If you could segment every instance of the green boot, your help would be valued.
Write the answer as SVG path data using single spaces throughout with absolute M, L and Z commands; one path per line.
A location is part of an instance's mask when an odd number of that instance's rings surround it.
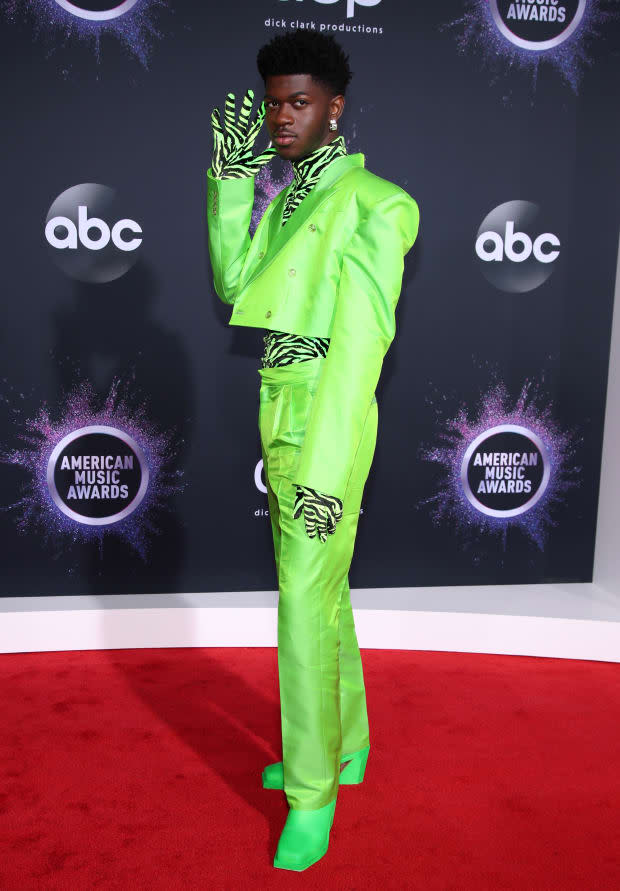
M 340 763 L 346 765 L 340 770 L 339 785 L 358 784 L 363 781 L 369 750 L 369 745 L 365 748 L 351 754 L 341 756 Z M 266 766 L 262 773 L 262 783 L 264 788 L 282 790 L 284 786 L 283 777 L 283 762 L 277 762 Z
M 333 801 L 321 808 L 314 810 L 306 810 L 290 809 L 288 816 L 280 837 L 273 865 L 277 868 L 299 871 L 303 871 L 321 859 L 327 851 L 329 842 L 329 836 L 334 817 L 336 798 Z

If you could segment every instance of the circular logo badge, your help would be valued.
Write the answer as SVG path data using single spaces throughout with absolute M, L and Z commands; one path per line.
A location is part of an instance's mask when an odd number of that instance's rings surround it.
M 587 0 L 512 0 L 490 0 L 490 7 L 493 19 L 499 31 L 516 46 L 527 50 L 538 51 L 545 50 L 558 46 L 574 33 L 583 18 Z
M 138 223 L 124 215 L 114 189 L 97 183 L 82 183 L 66 190 L 57 197 L 51 206 L 46 217 L 45 236 L 52 259 L 67 275 L 78 280 L 91 283 L 102 283 L 114 280 L 126 273 L 136 262 L 142 240 L 142 230 Z
M 47 474 L 48 489 L 54 502 L 63 513 L 79 523 L 96 526 L 118 522 L 132 513 L 143 500 L 149 482 L 149 473 L 143 451 L 133 437 L 118 428 L 101 425 L 91 425 L 71 432 L 56 445 L 48 461 Z
M 134 7 L 138 0 L 126 0 L 120 3 L 111 3 L 110 0 L 91 0 L 91 2 L 69 2 L 69 0 L 56 0 L 57 5 L 77 17 L 94 21 L 101 21 L 108 20 L 120 17 Z
M 538 205 L 528 201 L 515 200 L 503 203 L 489 213 L 479 227 L 475 244 L 475 251 L 480 263 L 481 271 L 488 281 L 501 290 L 514 293 L 525 293 L 538 287 L 550 277 L 555 267 L 555 263 L 560 254 L 560 239 L 553 233 L 545 230 Z
M 548 453 L 541 439 L 533 432 L 522 426 L 506 424 L 488 429 L 479 435 L 467 448 L 461 466 L 461 481 L 467 499 L 478 511 L 489 516 L 507 518 L 521 514 L 531 509 L 543 495 L 549 482 L 550 468 Z

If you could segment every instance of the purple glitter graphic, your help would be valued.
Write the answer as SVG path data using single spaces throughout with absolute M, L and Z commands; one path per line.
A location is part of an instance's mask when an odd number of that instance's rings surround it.
M 21 533 L 40 532 L 45 544 L 68 537 L 75 543 L 97 540 L 102 555 L 104 535 L 114 535 L 128 543 L 146 563 L 150 537 L 159 533 L 153 517 L 157 510 L 168 509 L 171 496 L 182 491 L 185 485 L 180 480 L 183 471 L 169 469 L 176 452 L 172 434 L 160 431 L 148 418 L 145 403 L 130 407 L 128 399 L 120 395 L 120 379 L 115 376 L 101 408 L 94 408 L 97 398 L 91 383 L 83 380 L 65 396 L 58 411 L 58 421 L 53 421 L 45 402 L 34 418 L 20 419 L 21 411 L 15 408 L 14 413 L 20 421 L 18 438 L 25 443 L 22 447 L 0 453 L 0 461 L 19 466 L 28 472 L 30 479 L 22 488 L 22 498 L 3 509 L 16 511 L 18 529 Z M 125 431 L 141 445 L 149 471 L 149 484 L 143 499 L 133 513 L 118 522 L 97 526 L 76 522 L 60 511 L 51 498 L 47 481 L 47 470 L 49 458 L 56 445 L 70 432 L 90 425 L 104 425 Z
M 92 46 L 97 62 L 101 61 L 101 36 L 110 34 L 119 39 L 129 53 L 136 58 L 146 69 L 154 40 L 163 37 L 154 24 L 157 11 L 168 6 L 168 0 L 139 0 L 120 15 L 102 19 L 90 18 L 77 7 L 75 13 L 62 6 L 55 0 L 9 0 L 4 5 L 6 17 L 13 23 L 20 19 L 32 22 L 37 39 L 43 37 L 54 44 L 48 52 L 48 57 L 59 47 L 74 39 L 85 42 Z M 122 5 L 111 3 L 111 8 Z
M 529 50 L 516 45 L 500 32 L 493 18 L 488 0 L 467 0 L 465 15 L 445 25 L 442 29 L 458 29 L 457 45 L 460 52 L 474 51 L 492 72 L 492 84 L 496 83 L 501 75 L 517 68 L 530 74 L 535 89 L 540 64 L 548 64 L 557 70 L 576 94 L 584 69 L 593 63 L 586 49 L 591 41 L 601 37 L 604 25 L 618 16 L 618 12 L 606 11 L 606 0 L 590 0 L 576 31 L 561 44 L 545 50 Z
M 250 233 L 253 235 L 258 225 L 268 206 L 271 202 L 283 189 L 289 185 L 293 178 L 292 166 L 290 162 L 286 162 L 287 171 L 280 178 L 276 178 L 271 165 L 264 165 L 255 177 L 255 199 L 252 214 L 250 228 Z
M 552 416 L 552 405 L 540 390 L 540 386 L 527 378 L 513 406 L 507 388 L 503 382 L 495 380 L 481 397 L 479 407 L 473 418 L 469 416 L 467 408 L 463 403 L 453 417 L 446 420 L 441 403 L 446 403 L 446 398 L 439 396 L 436 401 L 428 399 L 434 406 L 440 432 L 438 444 L 421 448 L 421 458 L 441 465 L 443 469 L 437 494 L 421 502 L 419 506 L 430 506 L 434 525 L 453 524 L 465 539 L 485 533 L 500 535 L 505 550 L 508 528 L 518 528 L 543 551 L 550 528 L 556 525 L 552 515 L 555 507 L 564 502 L 566 493 L 581 483 L 577 478 L 582 468 L 573 463 L 578 444 L 583 440 L 573 432 L 563 431 Z M 542 496 L 529 510 L 515 516 L 505 517 L 490 516 L 479 511 L 466 499 L 461 479 L 461 469 L 464 455 L 471 442 L 483 432 L 497 426 L 507 424 L 523 426 L 539 437 L 546 449 L 549 458 L 550 472 L 549 482 Z

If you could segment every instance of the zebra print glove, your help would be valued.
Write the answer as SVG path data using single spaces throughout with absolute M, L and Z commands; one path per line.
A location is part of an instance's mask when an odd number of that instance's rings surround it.
M 343 505 L 341 500 L 335 497 L 323 494 L 311 488 L 297 485 L 296 490 L 296 497 L 293 515 L 294 519 L 298 519 L 303 511 L 306 532 L 309 538 L 314 538 L 317 534 L 321 542 L 325 542 L 328 534 L 335 534 L 337 522 L 341 520 L 343 515 Z
M 254 176 L 264 164 L 268 163 L 277 152 L 276 147 L 269 147 L 257 156 L 253 158 L 252 149 L 265 117 L 264 101 L 261 103 L 254 119 L 250 123 L 250 117 L 254 96 L 254 91 L 249 88 L 244 97 L 238 120 L 235 122 L 235 95 L 228 92 L 225 103 L 224 119 L 225 133 L 221 123 L 219 107 L 214 109 L 211 116 L 213 132 L 213 149 L 211 169 L 214 177 L 228 179 Z

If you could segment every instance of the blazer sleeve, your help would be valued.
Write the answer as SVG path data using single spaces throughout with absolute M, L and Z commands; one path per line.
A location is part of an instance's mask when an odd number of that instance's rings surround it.
M 238 282 L 251 241 L 249 231 L 254 199 L 254 176 L 235 179 L 219 179 L 213 176 L 211 168 L 207 172 L 207 208 L 209 252 L 213 274 L 215 291 L 222 301 L 229 304 L 234 303 Z
M 343 500 L 368 412 L 379 378 L 384 357 L 395 335 L 395 309 L 401 292 L 404 258 L 416 239 L 419 223 L 418 204 L 403 189 L 376 203 L 358 225 L 344 250 L 341 274 L 330 337 L 330 343 L 313 400 L 294 482 Z

